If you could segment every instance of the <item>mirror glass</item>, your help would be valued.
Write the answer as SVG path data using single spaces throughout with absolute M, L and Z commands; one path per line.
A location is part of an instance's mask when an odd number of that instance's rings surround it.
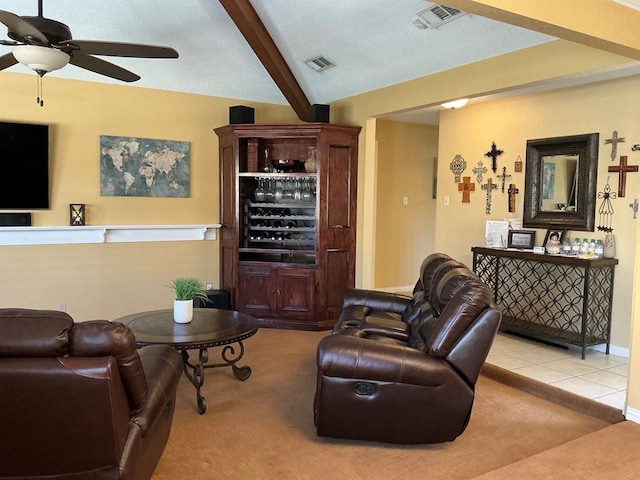
M 523 223 L 524 227 L 543 228 L 557 228 L 593 231 L 594 226 L 598 141 L 599 134 L 589 134 L 531 140 L 527 140 L 527 151 L 524 214 Z
M 578 164 L 579 157 L 576 153 L 575 155 L 546 155 L 542 157 L 542 169 L 543 175 L 541 205 L 541 211 L 548 212 L 557 212 L 562 211 L 573 212 L 577 211 Z

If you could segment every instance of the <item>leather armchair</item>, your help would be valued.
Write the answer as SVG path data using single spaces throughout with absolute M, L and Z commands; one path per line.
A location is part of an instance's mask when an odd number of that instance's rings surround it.
M 377 324 L 373 327 L 367 313 L 361 321 L 353 320 L 352 325 L 343 317 L 331 336 L 321 339 L 317 351 L 317 384 L 314 405 L 314 418 L 318 435 L 322 436 L 407 444 L 448 442 L 463 433 L 470 419 L 476 382 L 499 326 L 501 315 L 494 307 L 490 290 L 476 275 L 458 262 L 445 259 L 431 272 L 423 272 L 422 299 L 407 306 L 403 318 L 412 317 L 411 322 L 387 319 L 388 325 Z M 359 295 L 368 304 L 357 313 L 363 313 L 368 308 L 384 306 L 381 302 L 371 302 L 370 296 Z M 352 298 L 345 310 L 352 318 L 355 305 Z M 389 314 L 398 315 L 398 307 Z M 386 305 L 398 304 L 388 299 Z
M 149 480 L 168 440 L 174 412 L 177 385 L 182 372 L 182 359 L 176 350 L 165 345 L 150 346 L 137 350 L 134 336 L 129 328 L 119 323 L 98 320 L 74 323 L 70 316 L 63 312 L 20 309 L 0 309 L 0 426 L 0 478 L 7 479 L 105 480 L 110 479 Z

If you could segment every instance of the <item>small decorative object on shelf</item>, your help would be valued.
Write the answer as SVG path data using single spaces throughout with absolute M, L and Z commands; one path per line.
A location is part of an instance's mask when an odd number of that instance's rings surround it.
M 564 230 L 547 230 L 547 232 L 543 244 L 548 254 L 557 254 L 561 253 L 561 243 L 563 239 L 565 232 Z
M 615 258 L 616 247 L 615 242 L 615 238 L 613 233 L 610 232 L 606 234 L 603 245 L 603 251 L 602 256 L 605 258 Z
M 86 222 L 86 213 L 85 204 L 70 204 L 70 226 L 84 226 Z
M 460 183 L 460 176 L 466 168 L 467 166 L 466 160 L 458 153 L 453 159 L 450 164 L 450 169 L 454 174 L 454 179 L 456 183 Z
M 309 151 L 308 156 L 304 163 L 304 168 L 307 173 L 315 173 L 317 170 L 317 147 L 309 147 Z

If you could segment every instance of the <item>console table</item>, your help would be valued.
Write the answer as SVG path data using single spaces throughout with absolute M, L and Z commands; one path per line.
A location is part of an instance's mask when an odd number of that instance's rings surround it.
M 562 345 L 576 345 L 581 347 L 583 360 L 588 346 L 606 344 L 606 353 L 609 355 L 614 273 L 618 260 L 603 258 L 586 259 L 572 256 L 537 254 L 527 251 L 479 247 L 473 247 L 473 269 L 492 290 L 495 302 L 502 311 L 501 331 L 517 333 L 527 337 Z

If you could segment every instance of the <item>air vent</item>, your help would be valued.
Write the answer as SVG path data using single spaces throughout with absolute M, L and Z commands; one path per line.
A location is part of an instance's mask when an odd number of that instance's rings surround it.
M 313 58 L 306 61 L 305 63 L 316 72 L 321 72 L 326 70 L 335 66 L 331 61 L 322 56 L 318 56 Z
M 443 25 L 463 16 L 467 13 L 456 9 L 442 5 L 435 4 L 416 13 L 416 18 L 413 23 L 418 29 L 434 28 L 438 28 Z

